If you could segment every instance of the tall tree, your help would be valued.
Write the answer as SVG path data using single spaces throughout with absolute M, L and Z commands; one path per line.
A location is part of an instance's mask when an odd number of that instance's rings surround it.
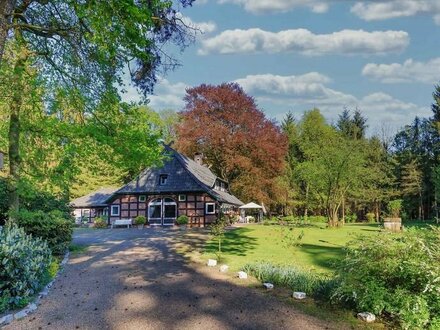
M 112 105 L 118 102 L 117 85 L 122 83 L 122 71 L 128 66 L 132 81 L 147 95 L 155 83 L 158 70 L 162 68 L 172 68 L 177 64 L 175 60 L 163 51 L 163 45 L 170 42 L 184 47 L 191 38 L 176 9 L 171 1 L 125 1 L 113 0 L 107 1 L 25 0 L 1 0 L 0 5 L 0 66 L 4 67 L 5 50 L 10 43 L 14 50 L 9 58 L 14 83 L 12 96 L 6 100 L 9 110 L 8 158 L 9 164 L 10 210 L 17 210 L 19 206 L 17 186 L 20 178 L 20 143 L 22 106 L 24 101 L 22 91 L 26 80 L 27 68 L 38 67 L 38 71 L 45 94 L 44 103 L 48 110 L 55 106 L 60 93 L 78 108 L 80 118 L 93 117 L 99 122 L 103 122 L 94 109 L 103 104 Z M 182 0 L 178 2 L 184 7 L 191 5 L 194 0 Z
M 284 168 L 284 159 L 286 152 L 287 142 L 279 127 L 273 122 L 267 119 L 262 111 L 258 109 L 252 97 L 248 96 L 238 84 L 232 83 L 225 83 L 217 86 L 204 84 L 187 90 L 185 98 L 186 105 L 181 114 L 182 120 L 177 129 L 178 137 L 177 148 L 184 153 L 191 156 L 198 152 L 203 153 L 207 163 L 216 174 L 229 181 L 232 191 L 245 201 L 256 200 L 269 205 L 276 194 L 276 178 L 281 174 Z

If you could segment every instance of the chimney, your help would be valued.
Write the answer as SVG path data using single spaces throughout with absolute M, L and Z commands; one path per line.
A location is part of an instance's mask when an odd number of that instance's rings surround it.
M 203 165 L 203 154 L 201 153 L 196 153 L 194 156 L 194 161 L 200 165 Z

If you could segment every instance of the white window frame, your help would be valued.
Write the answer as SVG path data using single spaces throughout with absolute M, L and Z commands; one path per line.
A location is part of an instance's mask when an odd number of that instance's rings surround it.
M 110 210 L 111 216 L 120 216 L 120 205 L 111 205 Z M 113 212 L 114 207 L 115 209 L 116 207 L 118 211 L 116 212 L 118 213 Z
M 144 195 L 140 195 L 138 199 L 139 202 L 146 202 L 146 196 Z
M 181 202 L 185 202 L 186 200 L 186 195 L 183 194 L 179 194 L 178 197 L 178 201 Z
M 215 203 L 205 203 L 205 213 L 208 214 L 215 214 Z M 213 206 L 213 212 L 209 212 L 208 210 L 208 206 Z

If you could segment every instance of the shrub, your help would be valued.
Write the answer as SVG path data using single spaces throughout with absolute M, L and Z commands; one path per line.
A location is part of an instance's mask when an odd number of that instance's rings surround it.
M 348 223 L 352 223 L 357 221 L 357 214 L 355 213 L 351 214 L 347 214 L 345 217 L 345 221 Z
M 388 208 L 389 216 L 396 218 L 399 217 L 402 209 L 403 200 L 399 199 L 397 200 L 393 200 L 388 203 Z
M 107 220 L 102 217 L 96 217 L 94 221 L 94 228 L 101 229 L 106 229 L 107 227 Z
M 134 219 L 134 223 L 137 225 L 144 225 L 146 222 L 146 217 L 144 216 L 138 216 Z
M 177 219 L 176 221 L 178 225 L 184 225 L 188 224 L 189 220 L 187 216 L 185 215 L 180 215 Z
M 368 213 L 366 213 L 366 218 L 369 223 L 372 223 L 376 221 L 376 217 L 374 213 L 370 212 Z
M 287 287 L 295 291 L 301 291 L 313 296 L 324 293 L 328 285 L 329 279 L 319 274 L 289 266 L 280 266 L 274 265 L 268 262 L 258 262 L 256 263 L 248 264 L 243 267 L 243 270 L 252 275 L 262 282 L 269 282 L 280 286 Z
M 325 223 L 329 220 L 324 216 L 309 216 L 307 217 L 309 222 Z
M 27 234 L 31 234 L 35 237 L 39 237 L 47 241 L 50 248 L 53 254 L 58 255 L 62 254 L 67 250 L 68 246 L 72 239 L 73 225 L 71 221 L 61 217 L 59 212 L 52 212 L 46 213 L 42 211 L 33 212 L 24 210 L 19 212 L 17 216 L 17 222 L 19 226 L 23 228 Z
M 368 311 L 380 315 L 389 316 L 399 322 L 403 328 L 426 328 L 440 313 L 440 282 L 438 278 L 440 271 L 440 230 L 434 228 L 430 229 L 411 230 L 398 235 L 387 233 L 369 236 L 360 236 L 348 245 L 345 258 L 341 262 L 336 271 L 338 285 L 333 294 L 333 300 L 345 303 L 359 311 Z
M 33 295 L 42 287 L 47 270 L 52 261 L 51 252 L 46 241 L 39 238 L 35 238 L 30 235 L 26 234 L 24 230 L 15 226 L 11 226 L 6 228 L 0 232 L 0 265 L 0 291 L 3 295 L 0 299 L 0 305 L 5 309 L 8 307 L 19 307 L 25 305 L 28 301 L 29 297 Z

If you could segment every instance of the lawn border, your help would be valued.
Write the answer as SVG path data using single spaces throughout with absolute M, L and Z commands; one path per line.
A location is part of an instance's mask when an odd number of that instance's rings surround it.
M 57 273 L 47 285 L 37 294 L 35 299 L 22 309 L 5 315 L 0 318 L 0 327 L 11 324 L 13 321 L 22 319 L 31 314 L 37 310 L 42 298 L 46 297 L 49 293 L 50 288 L 52 287 L 55 281 L 64 270 L 64 266 L 68 263 L 70 255 L 69 249 L 65 254 L 63 259 L 60 264 L 60 268 Z

